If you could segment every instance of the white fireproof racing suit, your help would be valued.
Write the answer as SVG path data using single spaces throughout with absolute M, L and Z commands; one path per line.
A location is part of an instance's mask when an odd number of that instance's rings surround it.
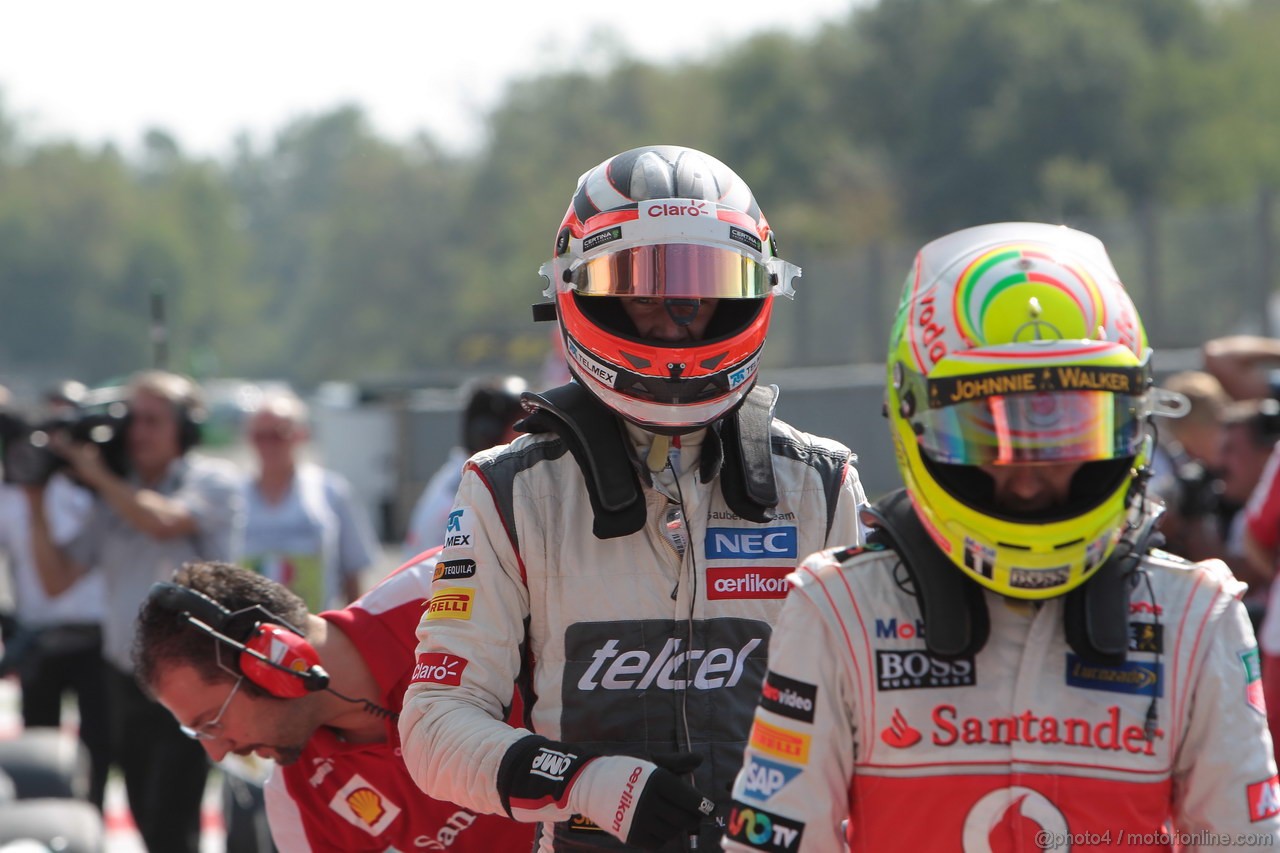
M 769 667 L 742 769 L 736 781 L 724 849 L 828 853 L 844 849 L 841 825 L 846 818 L 851 851 L 918 850 L 998 851 L 1093 849 L 1168 850 L 1175 841 L 1185 849 L 1280 849 L 1280 796 L 1261 694 L 1258 649 L 1240 598 L 1245 588 L 1220 561 L 1190 564 L 1164 554 L 1141 563 L 1150 580 L 1131 589 L 1129 650 L 1123 666 L 1095 666 L 1081 660 L 1065 641 L 1062 598 L 1019 603 L 986 591 L 991 637 L 977 655 L 948 662 L 930 657 L 925 647 L 920 609 L 893 551 L 867 549 L 838 564 L 835 549 L 808 558 L 798 569 L 769 653 Z M 1151 741 L 1143 731 L 1153 697 L 1157 701 Z
M 705 431 L 681 437 L 664 485 L 642 488 L 647 516 L 641 531 L 604 540 L 593 536 L 593 513 L 580 468 L 555 434 L 523 435 L 511 445 L 473 456 L 463 476 L 438 564 L 432 601 L 418 629 L 419 677 L 409 686 L 400 722 L 405 764 L 426 792 L 483 812 L 505 813 L 495 782 L 507 748 L 531 733 L 502 721 L 514 679 L 524 690 L 530 728 L 539 735 L 609 753 L 641 756 L 688 749 L 704 756 L 692 783 L 719 807 L 701 830 L 700 850 L 717 845 L 765 668 L 768 639 L 786 594 L 786 577 L 805 553 L 862 540 L 857 509 L 866 501 L 847 448 L 774 421 L 771 428 L 771 456 L 780 500 L 774 521 L 754 524 L 728 509 L 719 480 L 701 483 L 697 464 Z M 547 807 L 538 849 L 625 849 L 622 843 L 581 817 Z M 643 460 L 653 436 L 628 426 L 628 434 Z

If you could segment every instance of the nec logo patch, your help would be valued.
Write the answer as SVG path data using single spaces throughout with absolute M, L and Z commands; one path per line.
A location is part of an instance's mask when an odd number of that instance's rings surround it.
M 706 570 L 707 582 L 707 599 L 712 600 L 741 599 L 782 599 L 786 597 L 790 584 L 785 578 L 793 569 L 789 566 L 771 567 L 759 566 L 758 567 L 710 568 Z
M 798 554 L 798 540 L 796 527 L 775 527 L 762 529 L 730 528 L 708 528 L 705 540 L 705 555 L 707 559 L 759 559 L 796 558 Z

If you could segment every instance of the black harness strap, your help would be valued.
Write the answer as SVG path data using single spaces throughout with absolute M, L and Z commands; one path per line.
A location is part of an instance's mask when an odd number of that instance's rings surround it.
M 868 538 L 896 551 L 911 579 L 924 621 L 926 648 L 936 657 L 948 659 L 975 654 L 985 645 L 990 633 L 989 616 L 981 585 L 961 572 L 940 552 L 917 517 L 905 490 L 896 490 L 863 512 L 867 522 L 874 528 Z M 1156 517 L 1148 518 L 1134 536 L 1121 542 L 1104 565 L 1087 581 L 1066 594 L 1064 604 L 1064 626 L 1066 638 L 1074 652 L 1089 663 L 1114 666 L 1125 662 L 1128 645 L 1128 581 L 1139 560 L 1155 542 L 1152 531 Z

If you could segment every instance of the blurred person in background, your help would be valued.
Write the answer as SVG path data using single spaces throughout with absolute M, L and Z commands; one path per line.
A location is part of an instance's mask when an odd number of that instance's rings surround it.
M 447 459 L 430 479 L 414 506 L 406 532 L 405 553 L 406 559 L 444 542 L 446 524 L 462 474 L 463 467 L 470 456 L 494 446 L 509 443 L 518 435 L 513 425 L 526 414 L 521 405 L 520 396 L 528 387 L 524 379 L 517 376 L 489 377 L 475 382 L 465 388 L 466 403 L 461 414 L 461 443 L 452 448 Z
M 1235 400 L 1268 398 L 1280 398 L 1280 339 L 1257 335 L 1231 335 L 1208 340 L 1201 346 L 1202 362 L 1205 370 L 1219 380 L 1228 395 Z
M 542 269 L 549 286 L 535 316 L 558 320 L 574 382 L 522 398 L 531 412 L 513 443 L 470 458 L 448 519 L 431 601 L 418 630 L 418 660 L 429 663 L 410 684 L 400 722 L 406 765 L 425 792 L 476 810 L 539 823 L 539 850 L 713 849 L 723 831 L 728 788 L 745 742 L 769 637 L 797 552 L 860 541 L 857 509 L 865 500 L 849 449 L 773 418 L 777 388 L 757 385 L 757 371 L 776 295 L 790 295 L 797 268 L 778 257 L 774 234 L 748 186 L 726 165 L 702 152 L 678 146 L 649 146 L 622 152 L 583 174 L 554 239 L 553 260 Z M 524 726 L 510 726 L 504 709 L 514 680 L 526 702 Z
M 1277 562 L 1280 558 L 1280 444 L 1276 444 L 1273 449 L 1243 511 L 1243 549 L 1253 576 L 1261 584 L 1269 583 L 1270 587 L 1259 631 L 1259 641 L 1262 652 L 1263 682 L 1273 740 L 1280 737 L 1280 584 L 1275 581 Z M 1260 401 L 1272 415 L 1280 415 L 1280 406 L 1274 399 Z
M 1248 557 L 1252 547 L 1248 542 L 1246 505 L 1257 492 L 1280 435 L 1280 401 L 1268 398 L 1235 401 L 1227 406 L 1222 417 L 1223 436 L 1219 456 L 1220 486 L 1215 516 L 1217 524 L 1213 530 L 1220 540 L 1213 555 L 1224 560 L 1238 578 L 1250 585 L 1244 600 L 1256 631 L 1260 631 L 1262 617 L 1268 605 L 1271 573 L 1257 571 L 1255 560 Z M 1257 500 L 1264 502 L 1272 499 L 1264 492 L 1258 494 Z
M 182 733 L 170 714 L 144 694 L 134 679 L 131 653 L 137 609 L 155 581 L 167 579 L 185 561 L 231 558 L 243 518 L 238 472 L 231 463 L 195 454 L 204 408 L 201 388 L 188 377 L 158 369 L 136 373 L 127 384 L 127 415 L 122 426 L 126 471 L 113 470 L 99 443 L 58 441 L 54 449 L 67 460 L 75 478 L 94 493 L 93 505 L 82 529 L 65 544 L 56 542 L 45 509 L 45 485 L 26 486 L 35 560 L 48 595 L 61 595 L 93 567 L 102 572 L 106 588 L 103 645 L 110 696 L 113 760 L 122 768 L 130 810 L 147 849 L 155 853 L 199 853 L 201 803 L 209 764 L 203 750 Z
M 1240 600 L 1245 588 L 1218 560 L 1194 564 L 1152 548 L 1151 530 L 1161 507 L 1143 494 L 1152 416 L 1180 414 L 1186 402 L 1153 386 L 1152 357 L 1140 319 L 1099 240 L 1079 231 L 1040 223 L 997 223 L 956 231 L 922 247 L 909 274 L 889 341 L 886 408 L 904 487 L 873 505 L 867 546 L 812 554 L 796 571 L 767 655 L 769 668 L 730 814 L 725 850 L 830 853 L 834 851 L 1077 849 L 1095 844 L 1119 850 L 1215 849 L 1237 841 L 1162 841 L 1161 833 L 1217 833 L 1222 839 L 1257 833 L 1268 850 L 1280 839 L 1280 791 L 1261 694 L 1256 640 Z
M 346 608 L 311 615 L 302 599 L 282 585 L 241 567 L 218 562 L 188 563 L 168 582 L 156 584 L 140 611 L 135 656 L 140 680 L 214 761 L 251 753 L 274 761 L 265 796 L 268 826 L 280 853 L 323 851 L 451 850 L 455 853 L 501 853 L 531 850 L 532 828 L 506 819 L 480 815 L 453 804 L 429 798 L 416 787 L 400 756 L 396 718 L 414 667 L 414 630 L 430 597 L 434 559 L 402 566 Z
M 353 499 L 349 482 L 342 475 L 301 458 L 310 436 L 307 405 L 293 392 L 275 389 L 265 391 L 258 405 L 245 422 L 245 438 L 255 457 L 256 469 L 244 482 L 245 527 L 241 563 L 299 594 L 313 612 L 347 604 L 360 595 L 362 574 L 378 559 L 379 545 L 371 523 Z
M 1159 424 L 1156 445 L 1152 459 L 1148 493 L 1164 503 L 1167 512 L 1159 520 L 1159 529 L 1164 536 L 1167 550 L 1191 560 L 1221 556 L 1223 539 L 1218 516 L 1222 486 L 1219 476 L 1223 433 L 1223 414 L 1231 399 L 1215 376 L 1205 371 L 1183 371 L 1169 376 L 1163 384 L 1167 389 L 1182 394 L 1189 402 L 1189 410 L 1183 417 Z
M 8 558 L 14 601 L 14 633 L 8 637 L 0 665 L 0 676 L 16 671 L 21 689 L 21 710 L 24 728 L 61 726 L 64 692 L 74 693 L 78 715 L 78 735 L 88 751 L 90 765 L 89 800 L 101 811 L 110 761 L 110 735 L 109 703 L 102 656 L 102 622 L 106 597 L 102 571 L 91 570 L 58 596 L 47 595 L 32 553 L 30 520 L 27 500 L 21 486 L 7 482 L 0 486 L 0 548 Z M 81 529 L 92 505 L 92 494 L 60 470 L 52 475 L 44 494 L 44 507 L 55 542 L 66 543 Z M 43 394 L 41 417 L 49 420 L 74 418 L 87 390 L 82 383 L 70 380 L 58 383 Z

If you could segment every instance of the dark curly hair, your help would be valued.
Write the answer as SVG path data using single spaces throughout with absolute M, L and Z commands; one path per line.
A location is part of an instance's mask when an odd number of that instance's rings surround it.
M 239 653 L 180 618 L 172 609 L 164 606 L 153 596 L 148 596 L 140 606 L 133 648 L 136 680 L 147 695 L 154 696 L 152 686 L 165 667 L 181 664 L 190 665 L 208 682 L 230 681 L 232 677 L 219 663 L 240 676 Z M 278 623 L 305 632 L 308 612 L 305 602 L 288 588 L 255 572 L 225 561 L 188 562 L 173 574 L 171 582 L 200 592 L 233 613 L 257 606 L 273 615 Z M 232 620 L 224 631 L 236 641 L 246 641 L 256 621 L 262 621 L 261 613 L 258 619 Z M 241 688 L 254 696 L 271 696 L 247 678 Z

